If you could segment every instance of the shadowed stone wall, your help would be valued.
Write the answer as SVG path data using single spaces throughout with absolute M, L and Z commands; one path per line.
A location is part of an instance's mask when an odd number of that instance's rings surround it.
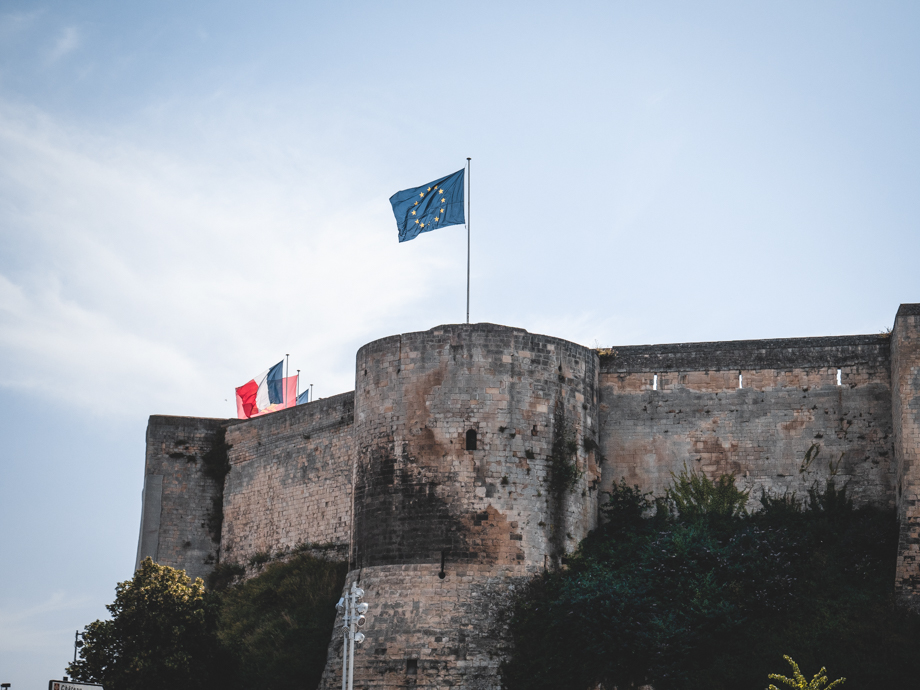
M 848 493 L 858 502 L 894 505 L 894 477 L 889 342 L 886 336 L 837 337 L 622 347 L 601 358 L 600 397 L 602 451 L 605 457 L 603 488 L 625 476 L 626 481 L 661 495 L 671 481 L 671 472 L 678 473 L 686 466 L 712 477 L 734 472 L 739 487 L 751 489 L 750 506 L 755 508 L 761 489 L 780 495 L 793 492 L 804 500 L 808 489 L 833 477 L 839 486 L 848 481 Z
M 145 481 L 142 505 L 141 531 L 136 564 L 148 556 L 156 562 L 185 570 L 193 578 L 206 576 L 217 562 L 219 539 L 213 512 L 220 507 L 221 486 L 204 473 L 203 456 L 209 452 L 218 435 L 228 424 L 228 420 L 154 415 L 150 417 L 147 430 Z
M 598 471 L 593 452 L 585 449 L 585 438 L 596 439 L 597 354 L 573 343 L 490 324 L 444 326 L 376 341 L 360 349 L 357 357 L 355 531 L 350 580 L 358 579 L 368 593 L 371 623 L 365 631 L 368 639 L 356 654 L 356 681 L 361 687 L 498 688 L 499 606 L 515 583 L 558 562 L 595 526 Z M 565 438 L 570 444 L 563 461 L 577 469 L 573 484 L 554 491 L 550 456 Z M 340 687 L 341 639 L 334 639 L 323 687 Z
M 901 305 L 892 332 L 892 401 L 895 436 L 895 455 L 897 478 L 897 502 L 900 524 L 899 551 L 896 575 L 896 591 L 900 602 L 920 610 L 920 304 Z

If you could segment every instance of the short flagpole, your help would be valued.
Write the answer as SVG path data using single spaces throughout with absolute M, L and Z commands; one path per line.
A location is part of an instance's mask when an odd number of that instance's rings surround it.
M 471 158 L 467 156 L 467 215 L 468 245 L 467 278 L 467 293 L 466 316 L 466 323 L 469 324 L 470 302 L 470 202 L 471 180 Z
M 297 371 L 297 375 L 295 387 L 295 402 L 297 397 L 299 397 L 299 376 L 300 370 L 295 370 Z
M 283 405 L 286 409 L 288 403 L 286 396 L 287 390 L 287 386 L 286 379 L 289 374 L 289 354 L 285 354 L 285 372 L 283 376 Z

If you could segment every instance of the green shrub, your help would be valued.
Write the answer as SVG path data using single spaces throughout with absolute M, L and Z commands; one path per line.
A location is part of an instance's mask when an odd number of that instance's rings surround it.
M 157 690 L 164 687 L 192 690 L 221 687 L 224 681 L 225 658 L 215 635 L 217 608 L 215 600 L 207 595 L 202 580 L 191 581 L 184 571 L 157 564 L 147 557 L 132 579 L 118 584 L 114 603 L 106 606 L 113 618 L 104 621 L 98 620 L 86 626 L 83 636 L 84 645 L 80 650 L 80 659 L 68 665 L 67 672 L 76 680 L 101 683 L 109 690 Z
M 789 678 L 778 674 L 770 674 L 769 678 L 773 680 L 777 680 L 797 690 L 829 690 L 844 683 L 846 679 L 842 678 L 836 680 L 827 685 L 828 681 L 826 669 L 823 666 L 810 682 L 803 676 L 798 665 L 790 656 L 783 655 L 787 662 L 792 666 L 793 672 L 793 678 Z M 775 685 L 770 684 L 767 690 L 779 690 Z
M 317 686 L 324 668 L 335 617 L 335 603 L 344 585 L 347 564 L 300 553 L 287 561 L 271 563 L 256 577 L 235 585 L 245 570 L 240 565 L 222 564 L 210 575 L 208 592 L 200 579 L 191 582 L 185 572 L 145 560 L 132 580 L 117 584 L 115 602 L 108 607 L 113 620 L 95 621 L 86 627 L 80 659 L 66 669 L 75 680 L 103 683 L 107 690 L 158 690 L 165 687 L 180 690 L 276 690 Z
M 229 589 L 221 595 L 221 610 L 218 633 L 221 641 L 237 660 L 239 684 L 242 688 L 264 690 L 317 687 L 323 670 L 336 616 L 335 604 L 343 589 L 347 567 L 345 563 L 316 558 L 307 553 L 301 553 L 284 562 L 271 563 L 257 576 Z
M 735 517 L 744 513 L 749 492 L 736 489 L 734 475 L 722 474 L 717 481 L 713 481 L 700 472 L 690 470 L 685 466 L 679 475 L 671 474 L 673 482 L 666 494 L 668 499 L 672 501 L 679 515 L 684 519 L 693 520 L 708 516 L 723 517 Z
M 652 515 L 649 497 L 622 481 L 615 486 L 604 512 L 611 518 L 584 540 L 564 571 L 540 575 L 515 599 L 510 618 L 511 655 L 501 669 L 507 690 L 581 690 L 597 686 L 626 688 L 650 684 L 657 690 L 763 690 L 763 681 L 784 651 L 814 668 L 823 662 L 843 673 L 855 687 L 912 687 L 920 673 L 920 617 L 894 607 L 893 589 L 898 527 L 893 511 L 876 508 L 853 509 L 843 490 L 814 487 L 814 497 L 804 506 L 791 497 L 767 499 L 763 510 L 748 516 L 739 510 L 741 492 L 728 486 L 728 500 L 687 500 L 692 509 L 673 515 L 662 509 Z M 718 482 L 702 494 L 717 493 Z

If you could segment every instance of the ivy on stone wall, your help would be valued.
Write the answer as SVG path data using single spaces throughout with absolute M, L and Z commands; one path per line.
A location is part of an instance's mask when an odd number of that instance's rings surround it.
M 211 443 L 211 447 L 202 457 L 203 471 L 206 476 L 215 481 L 219 490 L 212 500 L 211 508 L 208 513 L 206 525 L 213 541 L 218 544 L 221 539 L 223 519 L 223 495 L 225 479 L 231 468 L 229 460 L 229 451 L 232 446 L 226 443 L 226 427 L 222 426 L 215 430 Z
M 549 458 L 550 472 L 550 489 L 555 494 L 561 494 L 574 489 L 583 473 L 578 470 L 576 459 L 577 445 L 575 429 L 567 421 L 559 403 L 554 418 L 554 426 L 551 453 Z
M 824 663 L 847 677 L 854 687 L 913 687 L 920 676 L 920 617 L 895 607 L 893 585 L 899 527 L 892 510 L 869 507 L 857 509 L 833 480 L 813 489 L 804 503 L 791 497 L 763 497 L 761 510 L 749 515 L 739 511 L 743 497 L 730 475 L 719 480 L 677 475 L 671 494 L 683 497 L 679 505 L 662 496 L 656 500 L 621 480 L 603 511 L 607 520 L 583 541 L 565 569 L 539 576 L 516 597 L 510 627 L 512 655 L 503 667 L 502 678 L 506 690 L 573 690 L 651 685 L 657 690 L 712 690 L 716 688 L 761 690 L 784 653 L 815 669 Z

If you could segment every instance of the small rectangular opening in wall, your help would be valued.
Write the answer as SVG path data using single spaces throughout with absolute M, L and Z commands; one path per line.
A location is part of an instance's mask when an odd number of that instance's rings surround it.
M 842 384 L 842 372 L 840 368 L 837 369 L 836 378 L 836 382 L 837 386 L 841 386 Z
M 658 375 L 654 373 L 653 378 L 653 390 L 658 390 Z
M 739 389 L 743 388 L 743 374 L 739 372 L 738 383 L 738 387 Z
M 407 659 L 406 666 L 406 674 L 413 676 L 417 675 L 418 671 L 418 659 Z

